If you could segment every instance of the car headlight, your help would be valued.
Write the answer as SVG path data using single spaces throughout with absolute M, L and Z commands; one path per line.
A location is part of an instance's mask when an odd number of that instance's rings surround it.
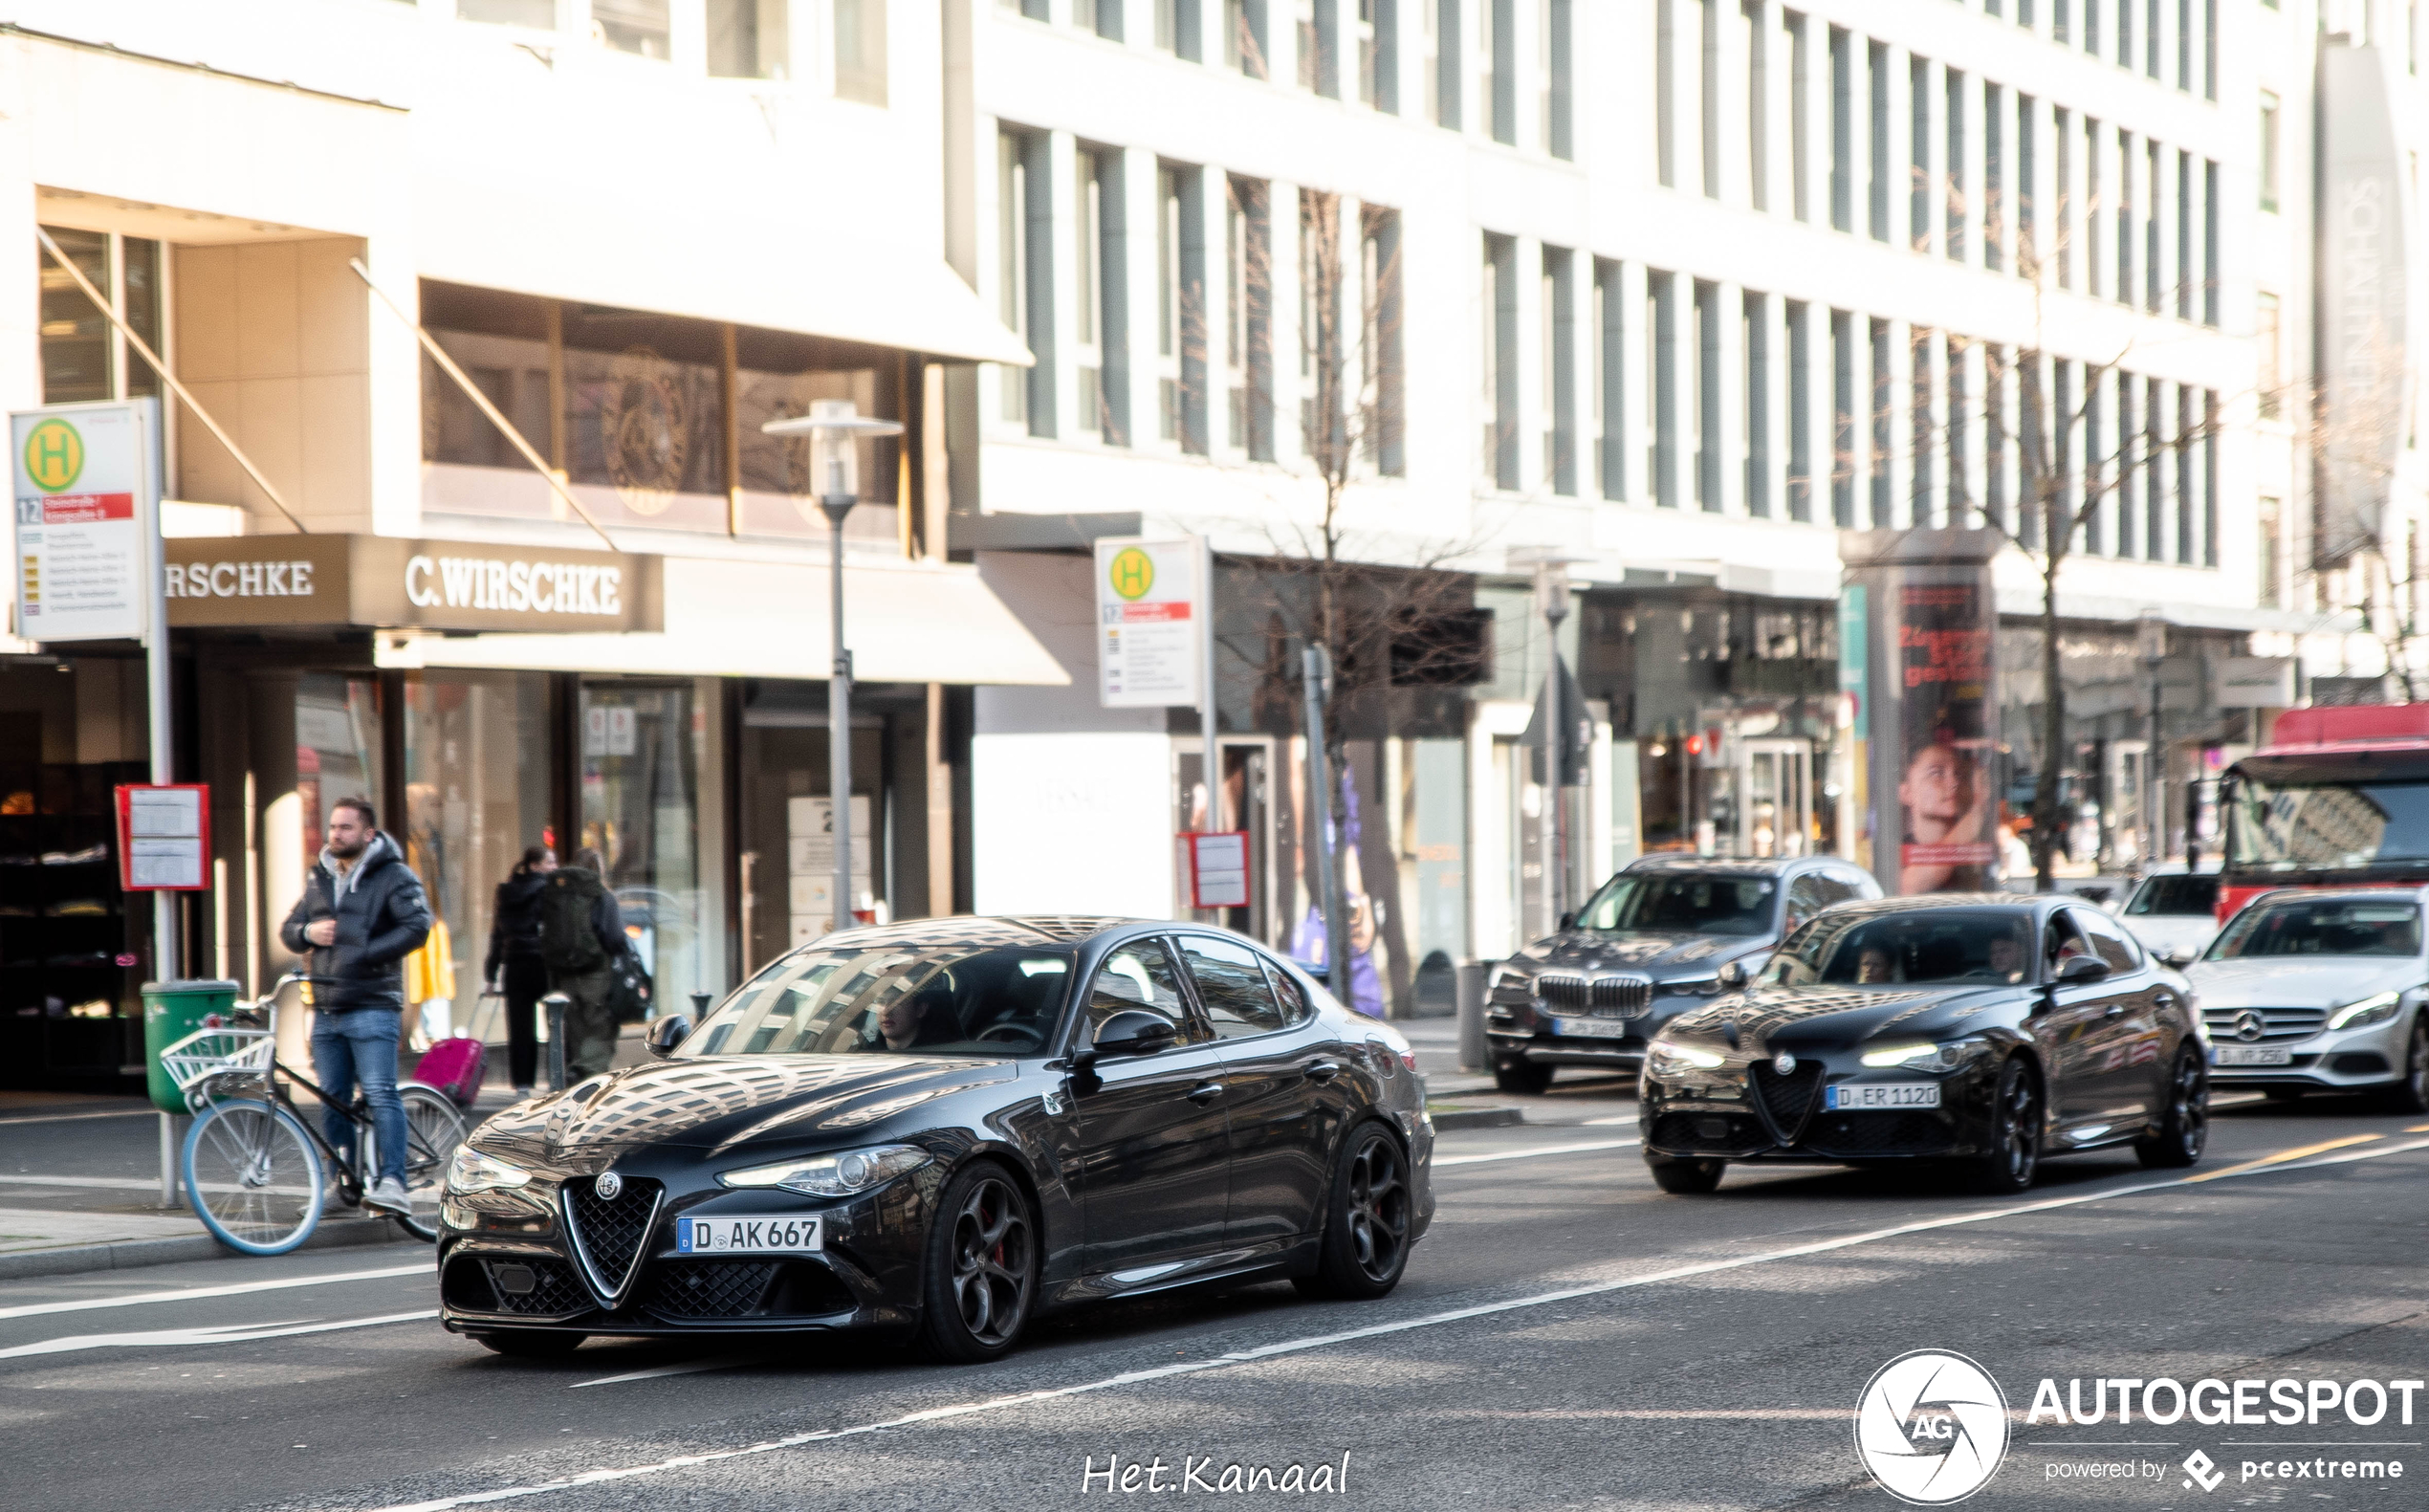
M 1655 984 L 1654 991 L 1674 995 L 1693 994 L 1709 996 L 1718 992 L 1720 985 L 1718 976 L 1717 973 L 1698 976 L 1673 979 Z
M 2386 1022 L 2394 1017 L 2400 1004 L 2401 993 L 2389 992 L 2373 996 L 2332 1011 L 2327 1025 L 2330 1031 L 2367 1026 Z
M 927 1150 L 911 1145 L 890 1145 L 809 1156 L 773 1164 L 720 1172 L 717 1179 L 725 1187 L 742 1189 L 778 1188 L 820 1196 L 844 1196 L 865 1192 L 927 1163 L 932 1158 Z
M 1720 1054 L 1666 1039 L 1656 1039 L 1649 1048 L 1648 1069 L 1656 1077 L 1677 1077 L 1696 1070 L 1713 1070 L 1724 1065 L 1726 1058 Z
M 1977 1039 L 1939 1043 L 1907 1042 L 1881 1046 L 1863 1052 L 1860 1059 L 1864 1066 L 1876 1068 L 1891 1067 L 1935 1073 L 1951 1071 L 1965 1063 L 1981 1048 L 1982 1042 Z
M 533 1176 L 529 1171 L 479 1151 L 467 1145 L 458 1147 L 450 1162 L 446 1182 L 446 1192 L 455 1194 L 519 1188 L 528 1184 Z

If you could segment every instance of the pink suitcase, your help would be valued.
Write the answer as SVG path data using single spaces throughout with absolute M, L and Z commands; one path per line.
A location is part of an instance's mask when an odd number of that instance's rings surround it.
M 478 1033 L 437 1040 L 420 1059 L 410 1078 L 441 1091 L 461 1108 L 470 1109 L 479 1093 L 485 1079 L 487 1043 Z

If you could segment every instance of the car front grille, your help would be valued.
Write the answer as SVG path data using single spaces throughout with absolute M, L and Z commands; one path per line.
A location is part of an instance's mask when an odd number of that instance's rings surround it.
M 1654 1123 L 1652 1144 L 1662 1150 L 1721 1153 L 1753 1151 L 1768 1145 L 1771 1140 L 1754 1119 L 1741 1115 L 1674 1112 L 1661 1114 Z
M 1917 1111 L 1823 1114 L 1805 1133 L 1805 1144 L 1818 1153 L 1847 1156 L 1918 1154 L 1946 1150 L 1953 1141 L 1950 1126 L 1940 1116 Z
M 1787 1076 L 1781 1076 L 1767 1061 L 1753 1063 L 1751 1081 L 1761 1107 L 1769 1119 L 1775 1134 L 1783 1144 L 1796 1143 L 1817 1101 L 1824 1070 L 1819 1060 L 1801 1061 Z
M 2273 1007 L 2254 1008 L 2212 1007 L 2204 1010 L 2203 1017 L 2213 1041 L 2222 1045 L 2275 1042 L 2304 1039 L 2320 1032 L 2328 1016 L 2327 1009 Z M 2246 1014 L 2259 1014 L 2265 1027 L 2257 1040 L 2246 1040 L 2239 1031 L 2239 1020 Z
M 659 1182 L 646 1178 L 624 1178 L 619 1195 L 611 1200 L 597 1194 L 595 1178 L 569 1182 L 564 1189 L 568 1223 L 580 1250 L 592 1273 L 591 1280 L 608 1299 L 623 1291 L 647 1238 L 662 1189 Z
M 485 1309 L 528 1316 L 559 1316 L 583 1310 L 589 1303 L 570 1265 L 561 1260 L 544 1257 L 481 1259 L 481 1272 L 492 1292 L 493 1306 Z M 472 1307 L 471 1301 L 459 1304 Z
M 1585 1014 L 1605 1018 L 1627 1019 L 1641 1016 L 1651 1007 L 1652 983 L 1646 976 L 1624 974 L 1606 974 L 1590 977 L 1577 973 L 1546 972 L 1534 978 L 1534 993 L 1547 1008 L 1557 1013 Z
M 642 1301 L 645 1308 L 669 1319 L 688 1321 L 750 1317 L 763 1312 L 766 1295 L 778 1271 L 778 1261 L 708 1260 L 669 1261 L 655 1268 Z

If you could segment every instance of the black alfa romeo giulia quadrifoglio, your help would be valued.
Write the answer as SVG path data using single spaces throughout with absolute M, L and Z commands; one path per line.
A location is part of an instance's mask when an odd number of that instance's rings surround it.
M 2107 914 L 2072 899 L 1989 894 L 1842 903 L 1792 932 L 1750 984 L 1672 1021 L 1648 1049 L 1639 1100 L 1643 1153 L 1658 1184 L 1672 1193 L 1710 1193 L 1730 1162 L 1963 1162 L 1983 1190 L 2013 1193 L 2029 1188 L 2044 1155 L 2130 1145 L 2149 1166 L 2190 1166 L 2205 1148 L 2208 1048 L 2194 997 L 2181 975 L 2153 959 Z
M 984 1360 L 1010 1348 L 1030 1318 L 1061 1304 L 1184 1285 L 1289 1278 L 1312 1295 L 1377 1297 L 1392 1289 L 1434 1209 L 1429 1175 L 1433 1135 L 1412 1054 L 1394 1029 L 1346 1010 L 1301 971 L 1239 936 L 1191 926 L 1099 920 L 955 918 L 844 931 L 793 952 L 740 987 L 695 1028 L 677 1017 L 651 1026 L 655 1063 L 597 1077 L 489 1120 L 459 1151 L 446 1188 L 439 1250 L 444 1325 L 506 1353 L 558 1353 L 588 1336 L 863 1329 L 915 1336 L 946 1358 Z

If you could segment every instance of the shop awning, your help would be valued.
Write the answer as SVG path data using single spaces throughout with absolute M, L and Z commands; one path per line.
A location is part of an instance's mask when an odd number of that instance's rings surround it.
M 826 679 L 831 666 L 827 568 L 814 564 L 668 557 L 663 559 L 664 630 L 617 633 L 382 634 L 375 637 L 379 665 L 390 668 L 470 668 L 636 674 Z M 860 681 L 1065 687 L 1071 677 L 969 565 L 923 562 L 850 564 L 845 569 L 846 634 Z

